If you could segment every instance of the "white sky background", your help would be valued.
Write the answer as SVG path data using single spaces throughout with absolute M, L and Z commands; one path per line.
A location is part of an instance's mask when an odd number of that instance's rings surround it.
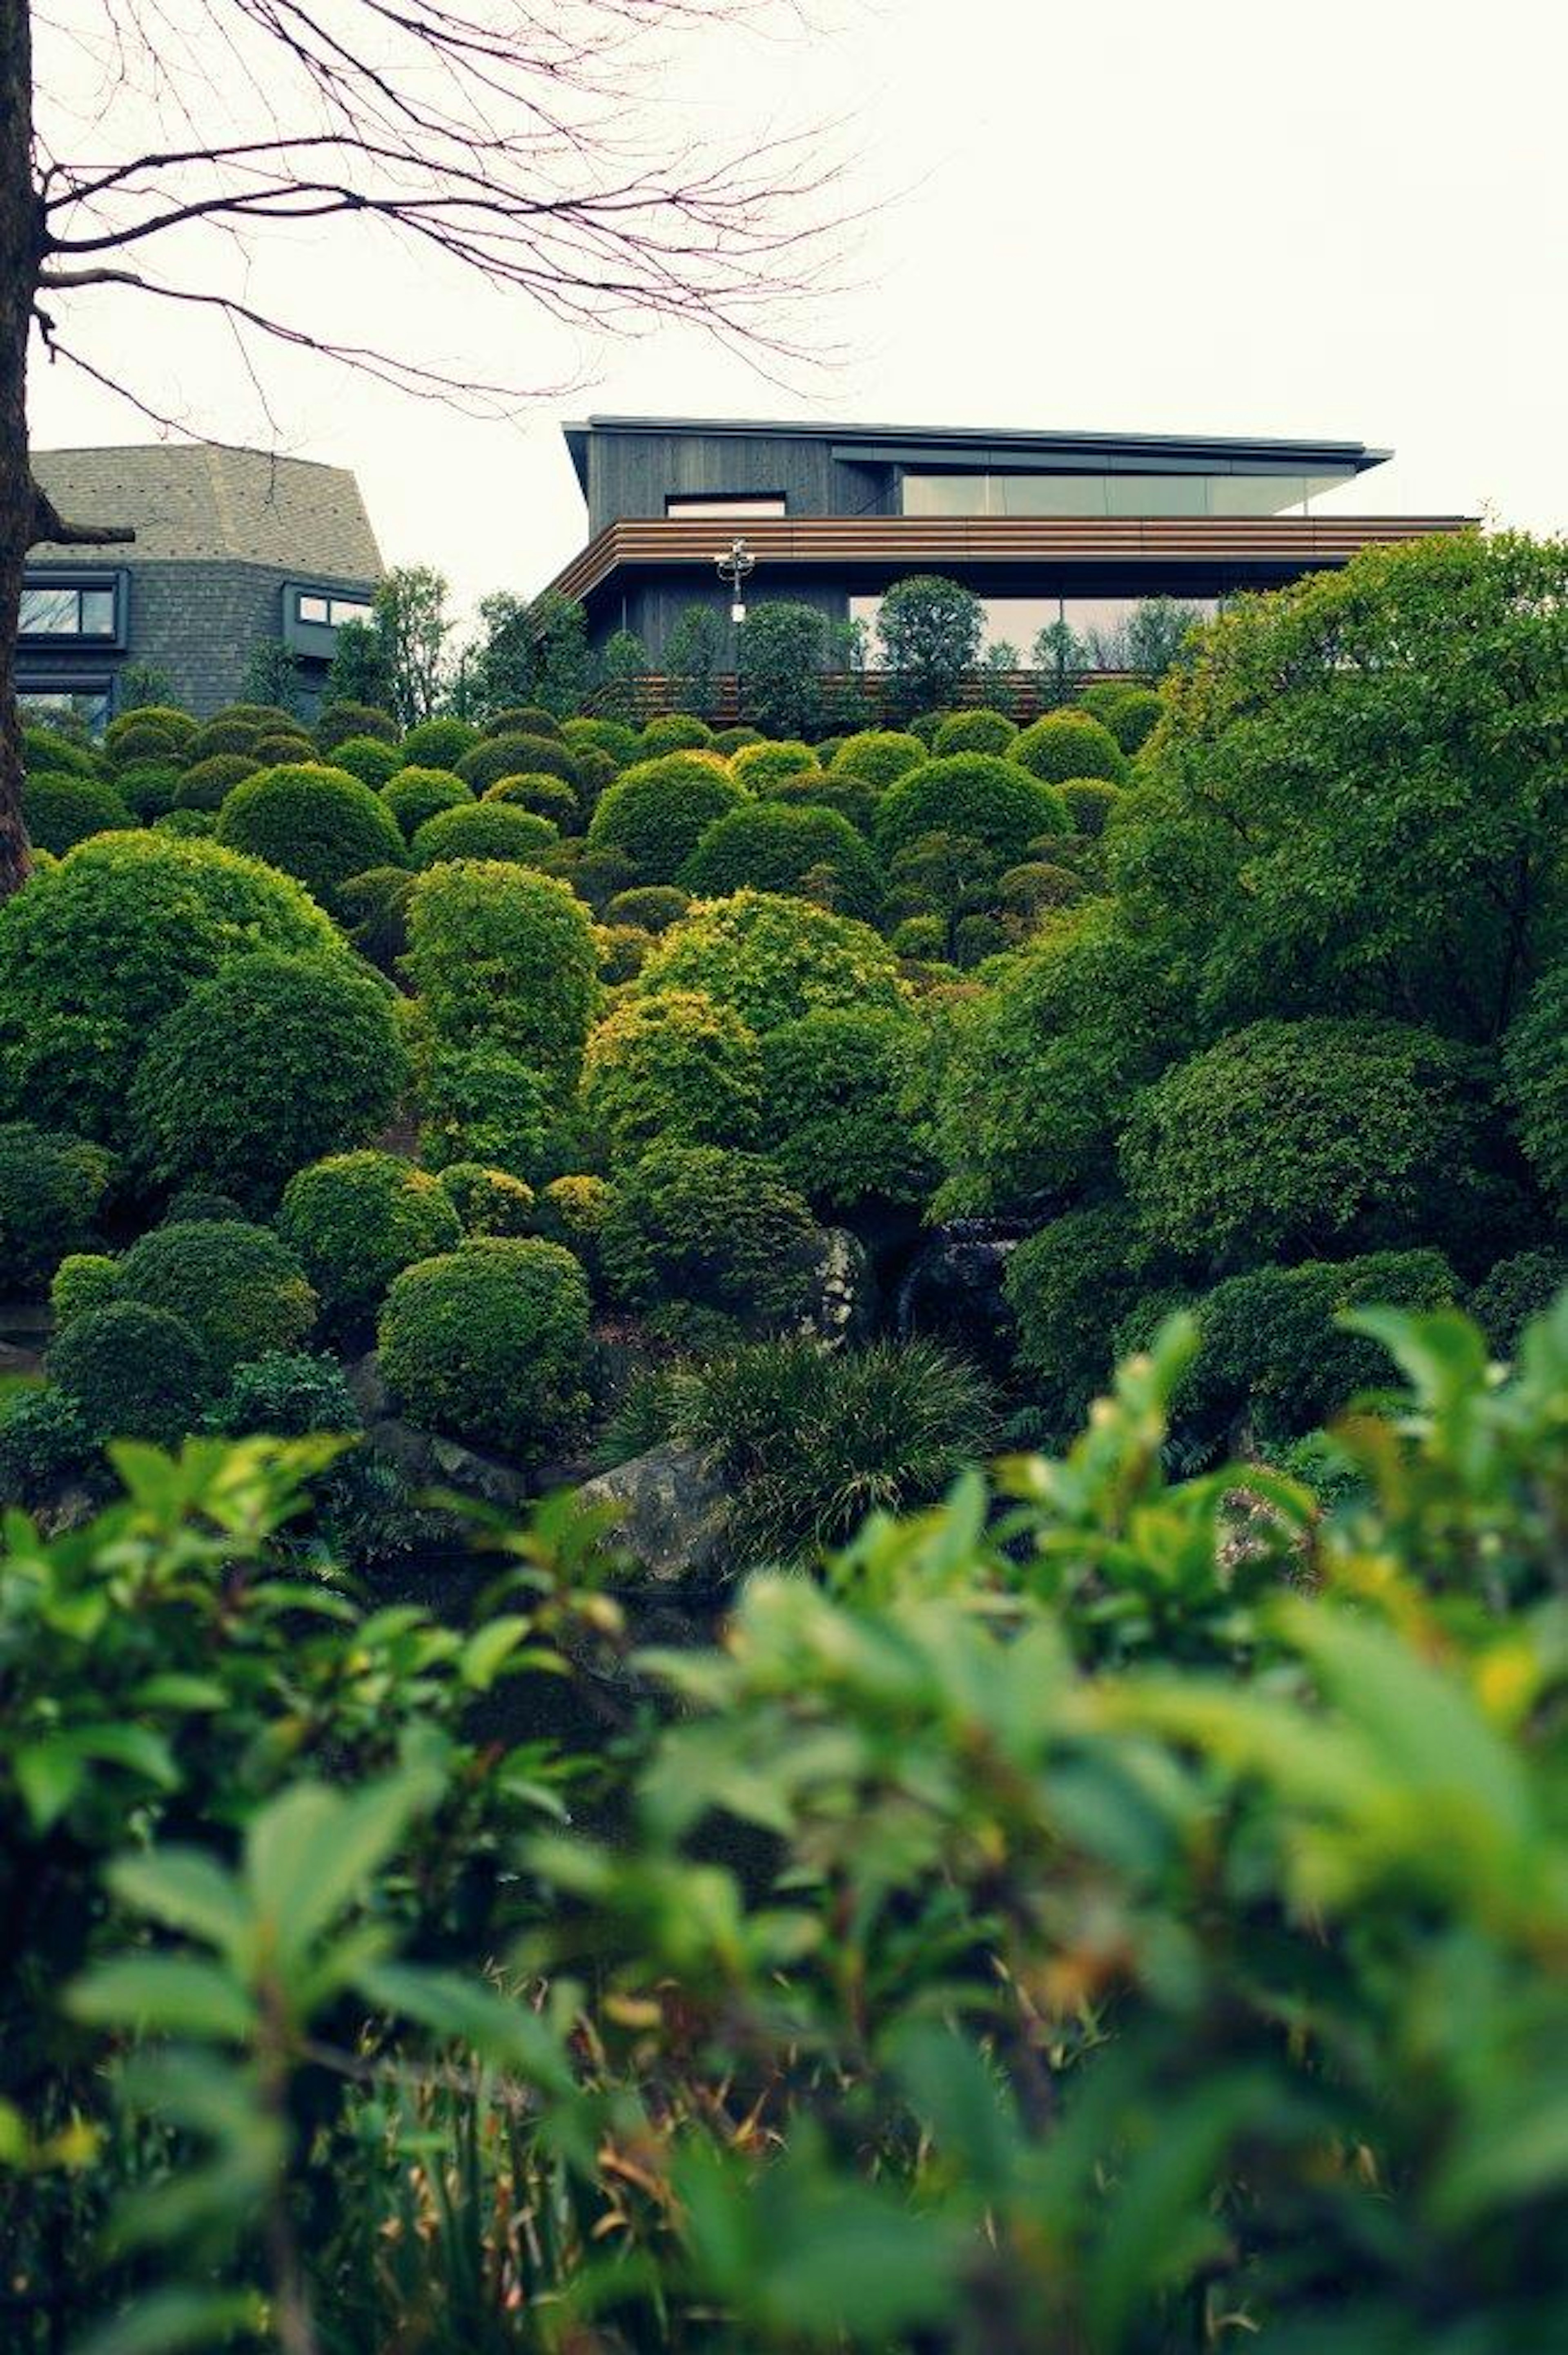
M 1568 12 L 1552 0 L 1495 0 L 1479 13 L 1451 0 L 1122 1 L 1116 7 L 976 0 L 818 0 L 818 29 L 791 38 L 706 40 L 684 50 L 672 91 L 690 135 L 724 144 L 784 120 L 837 119 L 853 163 L 844 201 L 882 206 L 849 240 L 846 296 L 815 304 L 810 322 L 841 363 L 783 389 L 759 380 L 739 354 L 672 327 L 596 348 L 549 326 L 515 296 L 502 303 L 390 254 L 344 224 L 266 231 L 256 242 L 255 289 L 296 285 L 317 312 L 493 377 L 592 380 L 519 422 L 470 421 L 290 354 L 264 363 L 270 427 L 228 335 L 134 295 L 98 292 L 60 313 L 66 334 L 196 432 L 353 467 L 388 561 L 436 563 L 465 607 L 489 588 L 537 589 L 583 540 L 584 516 L 556 421 L 590 411 L 831 417 L 895 423 L 1319 435 L 1394 446 L 1395 461 L 1330 501 L 1344 512 L 1470 512 L 1542 531 L 1568 525 L 1563 95 L 1568 67 Z M 154 439 L 147 421 L 65 367 L 34 366 L 32 432 L 38 446 Z M 57 99 L 86 87 L 80 54 L 45 34 L 41 67 Z M 62 24 L 101 25 L 103 0 L 52 0 Z

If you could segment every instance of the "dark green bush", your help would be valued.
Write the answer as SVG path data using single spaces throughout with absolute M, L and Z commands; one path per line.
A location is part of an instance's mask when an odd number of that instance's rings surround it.
M 604 913 L 607 922 L 632 925 L 655 935 L 665 932 L 687 911 L 691 903 L 690 894 L 675 886 L 650 884 L 618 893 L 608 902 Z
M 549 820 L 512 804 L 487 801 L 450 807 L 435 814 L 421 825 L 413 837 L 409 852 L 414 866 L 421 870 L 458 860 L 513 863 L 536 867 L 542 855 L 559 843 L 558 830 Z
M 509 733 L 498 736 L 489 736 L 458 761 L 456 773 L 479 794 L 505 777 L 520 774 L 551 774 L 575 786 L 577 777 L 577 761 L 572 748 L 558 737 L 535 734 Z
M 104 749 L 117 769 L 147 757 L 164 759 L 164 754 L 146 755 L 134 748 L 143 729 L 154 726 L 181 755 L 196 734 L 197 723 L 188 712 L 168 704 L 143 704 L 122 712 L 109 720 L 104 731 Z
M 352 701 L 341 701 L 328 704 L 319 716 L 314 731 L 317 745 L 323 753 L 332 753 L 340 743 L 355 738 L 373 738 L 395 746 L 400 738 L 397 724 L 392 714 L 376 707 Z
M 853 1007 L 819 1009 L 768 1031 L 761 1043 L 763 1121 L 760 1143 L 776 1167 L 821 1215 L 836 1218 L 880 1201 L 911 1205 L 924 1200 L 934 1182 L 934 1167 L 918 1122 L 917 1094 L 923 1037 L 920 1025 L 906 1013 Z
M 915 713 L 905 723 L 905 731 L 924 744 L 929 750 L 934 747 L 936 738 L 948 714 L 940 710 L 927 710 Z
M 636 927 L 607 925 L 599 927 L 596 943 L 598 976 L 609 990 L 633 980 L 640 973 L 654 937 Z
M 451 717 L 433 717 L 410 727 L 404 734 L 398 746 L 403 767 L 427 768 L 444 773 L 453 772 L 456 762 L 481 741 L 481 730 L 467 720 Z
M 594 934 L 590 916 L 564 883 L 519 865 L 462 861 L 438 866 L 422 874 L 410 901 L 408 970 L 437 1036 L 447 1044 L 496 1044 L 567 1086 L 575 1081 L 597 994 Z
M 217 835 L 218 812 L 197 808 L 177 807 L 164 814 L 153 821 L 154 828 L 163 835 L 185 840 L 213 840 Z
M 1091 837 L 1101 836 L 1121 795 L 1121 789 L 1107 781 L 1092 779 L 1074 779 L 1064 782 L 1058 789 L 1075 833 Z
M 332 766 L 351 775 L 378 792 L 405 763 L 402 750 L 377 737 L 365 735 L 343 739 L 334 747 Z
M 710 825 L 680 870 L 680 882 L 689 892 L 705 899 L 724 898 L 743 888 L 780 894 L 798 895 L 867 921 L 874 917 L 882 900 L 883 881 L 879 866 L 865 842 L 848 820 L 832 809 L 765 801 L 736 807 Z
M 874 834 L 881 791 L 857 775 L 835 769 L 791 773 L 766 788 L 766 805 L 832 811 L 847 821 L 862 837 L 868 838 Z
M 565 879 L 576 895 L 600 916 L 609 901 L 636 883 L 637 870 L 632 860 L 619 849 L 589 849 L 581 839 L 567 839 L 540 862 L 542 870 Z
M 937 731 L 931 750 L 938 758 L 960 753 L 1004 754 L 1019 733 L 1017 723 L 1001 712 L 981 707 L 951 713 L 945 718 Z
M 1009 914 L 1032 924 L 1052 910 L 1074 904 L 1085 895 L 1084 880 L 1070 869 L 1050 862 L 1035 860 L 1022 863 L 1008 869 L 1000 877 L 997 889 L 1001 908 Z
M 561 726 L 561 736 L 574 750 L 592 748 L 609 756 L 620 769 L 636 762 L 641 755 L 641 739 L 639 731 L 627 722 L 595 716 L 566 719 Z
M 193 986 L 234 955 L 260 948 L 344 954 L 331 922 L 292 879 L 210 843 L 179 841 L 157 832 L 139 832 L 84 845 L 0 908 L 0 1105 L 26 1106 L 32 1118 L 114 1142 L 127 1136 L 129 1085 L 151 1029 Z
M 1144 1093 L 1134 1108 L 1120 1150 L 1124 1180 L 1152 1236 L 1180 1252 L 1221 1265 L 1451 1235 L 1467 1204 L 1476 1203 L 1488 1147 L 1488 1084 L 1473 1053 L 1429 1032 L 1393 1023 L 1317 1018 L 1251 1025 L 1173 1069 Z
M 637 757 L 642 760 L 658 758 L 671 752 L 709 747 L 713 741 L 713 730 L 701 719 L 689 714 L 671 713 L 652 718 L 641 729 Z
M 1499 1358 L 1511 1358 L 1525 1325 L 1550 1308 L 1568 1283 L 1568 1253 L 1552 1248 L 1517 1252 L 1495 1263 L 1471 1294 L 1466 1306 Z
M 540 1234 L 569 1250 L 585 1268 L 596 1288 L 603 1285 L 602 1239 L 614 1197 L 612 1188 L 601 1177 L 588 1174 L 572 1174 L 551 1180 L 539 1190 L 535 1207 L 535 1222 Z
M 138 823 L 114 786 L 101 779 L 51 771 L 27 774 L 23 786 L 22 815 L 30 842 L 36 847 L 60 857 L 76 844 L 101 833 L 132 828 Z
M 536 1199 L 533 1188 L 506 1170 L 472 1162 L 454 1162 L 441 1168 L 438 1181 L 456 1213 L 462 1233 L 471 1236 L 519 1236 L 534 1231 Z
M 263 734 L 258 737 L 253 747 L 251 758 L 256 768 L 263 768 L 282 765 L 312 765 L 315 761 L 316 748 L 310 738 L 302 732 Z
M 351 1331 L 375 1312 L 395 1276 L 411 1263 L 456 1247 L 463 1233 L 459 1216 L 440 1181 L 397 1156 L 380 1151 L 364 1150 L 332 1156 L 297 1172 L 285 1188 L 276 1223 L 278 1231 L 293 1249 L 320 1298 L 323 1317 L 339 1331 Z
M 853 776 L 877 791 L 884 790 L 910 770 L 922 765 L 929 756 L 927 746 L 917 734 L 869 729 L 849 736 L 838 743 L 832 757 L 832 769 Z
M 259 772 L 259 762 L 248 753 L 228 752 L 212 754 L 193 763 L 182 773 L 174 799 L 175 808 L 217 812 L 233 788 Z
M 266 951 L 235 959 L 194 989 L 153 1031 L 132 1083 L 130 1104 L 137 1160 L 151 1178 L 166 1185 L 213 1182 L 243 1202 L 267 1209 L 292 1172 L 323 1155 L 362 1143 L 386 1126 L 408 1086 L 408 1064 L 387 988 L 345 957 L 289 956 Z
M 1009 758 L 1038 779 L 1050 783 L 1097 778 L 1120 783 L 1127 772 L 1127 759 L 1113 734 L 1098 720 L 1081 711 L 1065 710 L 1049 713 L 1021 732 L 1010 748 Z
M 755 1344 L 688 1377 L 675 1388 L 667 1418 L 676 1436 L 711 1452 L 736 1495 L 733 1538 L 741 1564 L 787 1559 L 844 1542 L 871 1512 L 907 1511 L 938 1501 L 962 1470 L 985 1459 L 997 1430 L 988 1382 L 969 1362 L 927 1340 L 892 1342 L 832 1355 L 809 1340 L 789 1339 Z
M 712 1146 L 662 1145 L 627 1169 L 618 1180 L 604 1224 L 601 1250 L 608 1280 L 617 1295 L 634 1306 L 675 1297 L 767 1324 L 799 1313 L 807 1302 L 821 1237 L 804 1199 L 759 1156 Z
M 77 1399 L 49 1382 L 19 1386 L 0 1396 L 0 1505 L 32 1508 L 48 1502 L 58 1489 L 86 1474 L 99 1457 L 99 1447 Z
M 420 1156 L 427 1167 L 440 1171 L 455 1163 L 479 1163 L 496 1167 L 531 1184 L 542 1176 L 548 1157 L 558 1085 L 504 1048 L 481 1040 L 466 1047 L 437 1046 L 420 1075 L 418 1095 Z
M 1032 839 L 1048 829 L 1066 830 L 1066 812 L 1060 797 L 1005 759 L 982 752 L 937 758 L 907 773 L 882 794 L 876 818 L 876 843 L 886 860 L 935 828 L 983 844 L 1001 866 L 1022 861 Z
M 1519 1135 L 1541 1182 L 1559 1202 L 1568 1202 L 1568 961 L 1552 965 L 1536 984 L 1504 1042 L 1504 1068 Z
M 179 1315 L 145 1303 L 125 1300 L 86 1312 L 56 1338 L 46 1364 L 50 1381 L 73 1401 L 84 1425 L 95 1440 L 134 1439 L 172 1446 L 198 1423 L 212 1389 L 212 1370 L 197 1331 Z
M 406 840 L 410 840 L 426 821 L 447 809 L 472 805 L 474 798 L 471 789 L 454 774 L 436 769 L 406 766 L 390 777 L 381 792 L 381 799 L 395 818 Z
M 98 762 L 90 748 L 49 726 L 25 726 L 23 732 L 23 765 L 28 775 L 48 773 L 89 776 L 98 774 Z
M 111 1158 L 101 1148 L 68 1134 L 42 1131 L 25 1123 L 0 1124 L 0 1289 L 31 1294 L 42 1289 L 63 1257 L 81 1250 L 89 1239 L 112 1175 Z
M 483 723 L 482 735 L 486 740 L 517 735 L 533 736 L 553 740 L 563 737 L 561 723 L 553 712 L 539 703 L 519 707 L 510 707 L 496 710 Z
M 356 1435 L 364 1422 L 340 1363 L 334 1359 L 307 1352 L 270 1351 L 235 1369 L 226 1390 L 207 1412 L 207 1428 L 236 1438 L 262 1433 L 278 1438 L 299 1438 L 322 1433 Z
M 744 890 L 726 900 L 700 905 L 659 940 L 640 977 L 639 994 L 654 995 L 671 988 L 697 991 L 733 1009 L 758 1034 L 822 1006 L 900 1007 L 908 1001 L 892 951 L 868 926 L 803 901 Z
M 381 1369 L 404 1413 L 415 1422 L 462 1441 L 521 1457 L 562 1436 L 581 1412 L 590 1306 L 587 1278 L 576 1259 L 560 1246 L 536 1239 L 483 1238 L 407 1269 L 392 1284 L 380 1321 Z
M 111 1305 L 119 1295 L 119 1263 L 113 1257 L 99 1252 L 73 1252 L 63 1258 L 55 1271 L 49 1287 L 49 1303 L 54 1330 L 58 1334 L 86 1312 Z
M 639 881 L 658 884 L 672 884 L 708 826 L 747 801 L 746 790 L 706 754 L 676 753 L 630 767 L 603 793 L 589 826 L 587 841 L 593 851 L 620 850 L 631 861 Z
M 156 1227 L 133 1244 L 120 1262 L 120 1301 L 163 1311 L 185 1322 L 199 1340 L 215 1379 L 225 1381 L 235 1366 L 272 1349 L 293 1350 L 308 1337 L 316 1317 L 317 1299 L 293 1252 L 270 1230 L 232 1220 L 190 1221 Z
M 249 1223 L 247 1210 L 232 1197 L 204 1187 L 188 1187 L 180 1189 L 169 1198 L 160 1224 L 198 1221 L 207 1222 L 230 1220 Z
M 575 798 L 581 813 L 590 813 L 603 792 L 620 773 L 623 764 L 608 752 L 591 746 L 573 747 Z
M 1029 1395 L 1049 1432 L 1061 1435 L 1077 1430 L 1096 1396 L 1108 1387 L 1114 1363 L 1113 1336 L 1118 1324 L 1162 1281 L 1162 1269 L 1134 1213 L 1119 1202 L 1069 1210 L 1019 1243 L 1008 1259 L 1002 1286 L 1016 1325 L 1018 1362 L 1029 1380 Z
M 385 975 L 394 978 L 408 946 L 408 909 L 416 877 L 405 868 L 377 868 L 350 878 L 338 889 L 339 916 L 353 948 Z
M 821 765 L 813 748 L 801 741 L 780 740 L 743 747 L 729 760 L 730 774 L 750 793 L 766 797 L 788 778 L 820 773 Z
M 1078 706 L 1103 723 L 1129 758 L 1141 749 L 1161 717 L 1163 707 L 1160 695 L 1151 688 L 1129 683 L 1089 687 L 1078 697 Z
M 184 772 L 172 763 L 149 761 L 132 764 L 115 772 L 114 786 L 132 813 L 145 823 L 167 814 L 175 807 Z
M 483 797 L 485 804 L 515 806 L 551 822 L 560 834 L 576 834 L 581 827 L 582 807 L 576 790 L 560 778 L 541 774 L 524 774 L 504 778 L 487 789 Z M 579 766 L 586 755 L 578 755 Z
M 941 575 L 916 574 L 895 581 L 882 598 L 875 626 L 887 671 L 892 674 L 900 702 L 917 708 L 949 705 L 962 677 L 977 666 L 985 632 L 985 610 L 980 599 L 965 585 Z
M 711 736 L 710 748 L 726 759 L 744 746 L 758 744 L 767 741 L 759 730 L 752 727 L 740 725 L 715 731 Z
M 952 960 L 962 970 L 971 970 L 992 958 L 1003 955 L 1015 944 L 1007 926 L 993 913 L 978 911 L 961 914 L 951 927 Z
M 692 991 L 671 990 L 651 998 L 629 997 L 591 1033 L 583 1066 L 583 1108 L 596 1135 L 602 1135 L 612 1161 L 633 1160 L 657 1144 L 747 1146 L 755 1141 L 761 1103 L 759 1054 L 755 1036 L 736 1014 Z
M 936 914 L 921 914 L 904 919 L 895 928 L 890 937 L 890 944 L 899 957 L 921 961 L 946 960 L 948 944 L 948 927 L 945 919 Z
M 376 792 L 344 773 L 326 767 L 301 766 L 260 771 L 228 794 L 220 813 L 217 839 L 225 846 L 264 859 L 282 872 L 294 876 L 321 904 L 336 911 L 338 890 L 348 879 L 376 867 L 401 864 L 406 849 L 397 823 Z

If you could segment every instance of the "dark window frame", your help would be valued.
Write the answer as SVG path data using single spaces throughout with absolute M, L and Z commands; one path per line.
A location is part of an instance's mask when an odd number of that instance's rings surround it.
M 780 489 L 756 489 L 745 491 L 712 491 L 666 492 L 663 513 L 666 520 L 690 520 L 721 522 L 732 517 L 736 522 L 788 519 L 788 494 Z M 691 510 L 707 507 L 720 512 L 701 515 Z
M 17 634 L 17 647 L 34 650 L 83 647 L 110 652 L 125 649 L 129 579 L 122 569 L 25 570 L 22 591 L 23 602 Z M 27 595 L 73 594 L 78 601 L 78 627 L 73 630 L 28 629 L 24 619 Z M 89 595 L 107 595 L 110 602 L 108 627 L 85 631 L 80 627 L 81 600 Z

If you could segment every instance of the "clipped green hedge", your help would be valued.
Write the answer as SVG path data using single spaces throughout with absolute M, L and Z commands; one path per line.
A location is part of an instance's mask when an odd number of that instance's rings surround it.
M 765 1323 L 799 1314 L 806 1302 L 822 1240 L 806 1201 L 763 1156 L 717 1146 L 658 1146 L 620 1175 L 612 1194 L 600 1241 L 607 1278 L 615 1295 L 637 1307 L 675 1299 Z
M 824 1005 L 901 1007 L 909 1001 L 893 950 L 866 925 L 801 900 L 744 890 L 725 900 L 699 904 L 661 938 L 649 956 L 637 984 L 639 994 L 652 996 L 670 989 L 695 990 L 733 1009 L 758 1034 Z
M 387 781 L 381 793 L 382 801 L 394 816 L 405 839 L 409 841 L 428 820 L 446 810 L 473 804 L 472 789 L 454 774 L 437 768 L 404 766 Z
M 672 990 L 652 998 L 630 998 L 615 1008 L 590 1036 L 584 1063 L 582 1106 L 596 1135 L 602 1135 L 612 1161 L 632 1160 L 660 1142 L 748 1146 L 755 1141 L 761 1107 L 760 1060 L 756 1037 L 736 1013 L 693 991 Z
M 444 1183 L 397 1156 L 379 1151 L 363 1150 L 331 1156 L 298 1171 L 285 1189 L 276 1222 L 279 1232 L 292 1248 L 319 1295 L 324 1318 L 340 1331 L 374 1314 L 395 1277 L 414 1263 L 455 1248 L 464 1229 Z
M 659 715 L 649 720 L 640 732 L 640 756 L 643 759 L 657 758 L 670 752 L 706 748 L 713 743 L 713 731 L 707 724 L 694 715 L 680 713 Z
M 427 768 L 443 772 L 455 771 L 456 762 L 481 742 L 481 730 L 466 719 L 437 716 L 415 724 L 404 733 L 399 747 L 400 765 L 406 768 Z
M 198 1338 L 216 1380 L 226 1380 L 235 1366 L 273 1349 L 294 1350 L 305 1340 L 314 1324 L 318 1299 L 292 1250 L 271 1230 L 232 1220 L 177 1221 L 151 1230 L 120 1261 L 119 1301 L 161 1311 L 184 1321 Z
M 534 1229 L 536 1199 L 533 1188 L 505 1169 L 470 1161 L 454 1162 L 440 1169 L 438 1181 L 450 1201 L 465 1236 L 515 1236 L 528 1234 Z
M 747 801 L 746 790 L 719 765 L 706 756 L 678 752 L 629 768 L 603 793 L 588 826 L 588 842 L 592 850 L 618 850 L 631 860 L 638 880 L 655 884 L 672 884 L 710 824 Z
M 336 910 L 338 890 L 348 879 L 375 867 L 398 865 L 406 858 L 403 837 L 396 820 L 376 792 L 344 773 L 328 767 L 286 766 L 261 771 L 233 788 L 222 804 L 217 834 L 219 844 L 260 858 L 299 880 L 323 906 Z
M 26 775 L 22 794 L 22 820 L 32 846 L 59 857 L 77 844 L 100 834 L 132 828 L 138 822 L 113 785 L 99 778 L 47 771 Z
M 445 1044 L 494 1044 L 567 1084 L 575 1080 L 597 996 L 593 919 L 564 882 L 519 865 L 463 860 L 431 868 L 421 876 L 409 900 L 408 972 L 436 1034 Z
M 579 772 L 573 749 L 557 736 L 511 732 L 497 736 L 486 735 L 481 743 L 457 760 L 456 773 L 480 794 L 506 776 L 520 774 L 552 774 L 575 786 Z
M 916 734 L 890 730 L 862 730 L 840 741 L 832 755 L 831 769 L 856 777 L 878 791 L 885 790 L 907 772 L 923 764 L 929 756 L 928 748 Z
M 736 808 L 709 826 L 681 869 L 679 880 L 687 890 L 701 898 L 721 898 L 746 888 L 779 894 L 800 894 L 847 914 L 867 920 L 874 918 L 884 896 L 882 870 L 863 838 L 842 815 L 830 808 L 763 801 Z
M 741 747 L 730 759 L 731 774 L 751 793 L 765 796 L 787 778 L 819 771 L 821 765 L 813 748 L 799 740 L 779 740 Z
M 524 1457 L 561 1436 L 582 1412 L 590 1309 L 588 1284 L 579 1263 L 562 1247 L 538 1239 L 481 1238 L 406 1269 L 393 1283 L 379 1320 L 381 1369 L 403 1412 L 414 1422 L 467 1443 Z
M 929 1196 L 936 1172 L 919 1117 L 922 1026 L 906 1011 L 849 1007 L 819 1009 L 769 1030 L 761 1041 L 763 1147 L 782 1176 L 824 1217 L 838 1218 L 880 1202 L 914 1206 Z
M 1032 840 L 1044 832 L 1067 830 L 1067 811 L 1058 794 L 999 755 L 972 752 L 938 757 L 906 773 L 883 794 L 876 815 L 876 844 L 885 860 L 933 831 L 980 843 L 1003 866 L 1022 861 Z
M 991 754 L 1004 754 L 1020 732 L 1016 722 L 1001 712 L 987 708 L 978 708 L 950 713 L 943 719 L 933 739 L 932 751 L 939 757 L 969 752 Z
M 341 740 L 333 749 L 332 766 L 351 775 L 378 792 L 405 763 L 401 750 L 378 737 L 361 735 Z
M 182 774 L 173 800 L 175 808 L 217 812 L 235 786 L 259 773 L 259 763 L 247 752 L 218 752 L 194 762 Z
M 426 1060 L 418 1082 L 419 1148 L 424 1166 L 440 1173 L 454 1164 L 478 1162 L 530 1183 L 543 1175 L 549 1154 L 560 1084 L 503 1047 L 479 1040 L 467 1046 L 438 1046 Z
M 212 1369 L 197 1331 L 176 1313 L 138 1301 L 123 1300 L 89 1310 L 72 1321 L 54 1342 L 46 1359 L 49 1380 L 74 1403 L 86 1428 L 95 1440 L 134 1439 L 173 1447 L 197 1423 L 213 1388 Z
M 231 960 L 165 1015 L 150 1038 L 130 1092 L 136 1159 L 148 1177 L 164 1185 L 214 1184 L 246 1204 L 268 1209 L 293 1171 L 325 1154 L 363 1143 L 387 1126 L 408 1085 L 409 1065 L 387 987 L 346 957 L 291 956 L 263 951 Z
M 535 866 L 561 840 L 557 827 L 548 819 L 512 804 L 487 801 L 450 806 L 430 815 L 416 831 L 409 848 L 413 865 L 422 870 L 454 860 L 476 860 Z
M 1010 746 L 1009 757 L 1038 779 L 1056 783 L 1071 779 L 1099 778 L 1120 783 L 1127 774 L 1127 759 L 1114 735 L 1103 723 L 1086 713 L 1069 709 L 1049 713 L 1021 732 Z
M 381 709 L 355 701 L 340 701 L 327 705 L 319 717 L 314 730 L 316 743 L 323 752 L 331 754 L 340 743 L 355 738 L 371 737 L 393 745 L 397 744 L 400 731 L 394 715 Z

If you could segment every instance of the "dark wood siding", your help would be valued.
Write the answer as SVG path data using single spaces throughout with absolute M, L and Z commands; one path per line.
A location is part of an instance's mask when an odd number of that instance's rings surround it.
M 782 493 L 790 517 L 845 517 L 892 512 L 895 506 L 895 470 L 891 466 L 852 464 L 836 461 L 828 442 L 785 435 L 632 432 L 594 429 L 588 442 L 589 530 L 594 535 L 621 519 L 663 519 L 667 494 Z

